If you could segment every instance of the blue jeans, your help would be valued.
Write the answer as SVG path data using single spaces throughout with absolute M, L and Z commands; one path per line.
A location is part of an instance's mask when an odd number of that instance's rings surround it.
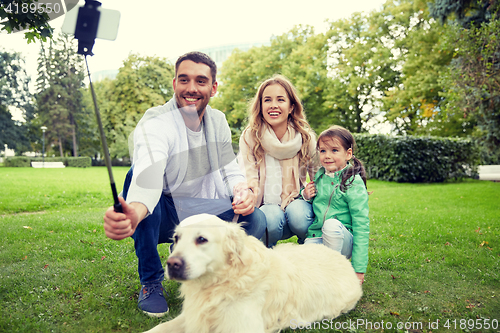
M 312 223 L 314 219 L 314 215 L 311 204 L 301 199 L 295 199 L 286 207 L 284 212 L 278 205 L 264 205 L 259 208 L 264 213 L 266 217 L 269 240 L 268 246 L 271 247 L 276 245 L 277 241 L 287 239 L 295 235 L 298 237 L 298 242 L 303 243 L 307 233 L 308 228 Z
M 164 269 L 157 249 L 157 245 L 163 243 L 171 243 L 174 231 L 179 222 L 179 220 L 172 197 L 162 194 L 158 203 L 151 214 L 139 223 L 133 236 L 136 254 L 138 258 L 138 271 L 140 279 L 142 285 L 164 281 Z M 238 222 L 246 222 L 241 225 L 248 235 L 254 236 L 259 239 L 263 236 L 266 228 L 266 221 L 265 216 L 259 209 L 255 208 L 254 212 L 246 216 L 240 216 Z M 123 196 L 126 200 L 128 190 L 132 179 L 133 169 L 132 167 L 127 174 L 124 184 L 123 191 Z M 231 209 L 218 215 L 219 218 L 228 221 L 232 221 L 234 214 L 233 210 Z
M 332 249 L 339 252 L 343 255 L 348 259 L 350 259 L 352 255 L 353 243 L 353 236 L 351 232 L 343 225 L 343 223 L 336 219 L 329 219 L 324 222 L 322 229 L 322 237 L 308 238 L 306 239 L 304 244 L 323 244 Z

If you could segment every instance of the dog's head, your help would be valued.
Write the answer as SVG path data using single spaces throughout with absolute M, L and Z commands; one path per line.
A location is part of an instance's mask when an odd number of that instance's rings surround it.
M 174 233 L 174 249 L 167 261 L 167 270 L 168 278 L 181 281 L 192 280 L 199 278 L 206 274 L 217 272 L 238 260 L 241 253 L 246 235 L 245 231 L 235 223 L 226 222 L 213 215 L 201 214 L 186 219 L 179 224 Z

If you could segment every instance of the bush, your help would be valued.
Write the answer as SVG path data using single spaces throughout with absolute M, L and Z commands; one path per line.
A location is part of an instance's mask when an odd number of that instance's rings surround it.
M 70 167 L 84 167 L 84 168 L 93 166 L 92 165 L 92 162 L 90 157 L 69 157 L 71 158 L 67 158 L 67 166 Z
M 50 162 L 63 162 L 64 165 L 67 166 L 67 158 L 65 157 L 44 157 L 46 158 L 38 157 L 31 157 L 30 160 L 32 162 L 43 162 L 41 161 Z
M 477 168 L 479 161 L 479 149 L 473 141 L 463 139 L 409 136 L 402 136 L 396 137 L 380 135 L 355 134 L 358 150 L 356 156 L 364 162 L 368 177 L 388 181 L 417 183 L 424 182 L 442 182 L 449 179 L 457 179 L 473 177 L 477 176 Z
M 8 157 L 5 162 L 5 167 L 30 167 L 32 162 L 43 162 L 41 161 L 50 162 L 63 162 L 64 165 L 68 167 L 92 167 L 92 161 L 90 157 L 44 157 L 46 158 L 38 157 L 14 156 L 16 157 Z
M 481 158 L 480 163 L 482 165 L 500 165 L 500 148 L 498 148 L 494 151 L 491 151 L 479 143 L 480 147 L 480 154 Z
M 131 166 L 131 162 L 130 158 L 124 158 L 122 159 L 112 159 L 111 162 L 112 166 L 125 166 L 129 167 Z M 102 159 L 94 159 L 93 157 L 92 162 L 92 166 L 106 166 L 105 161 Z
M 11 157 L 7 157 L 5 160 L 5 167 L 29 167 L 31 166 L 30 162 L 31 162 L 29 157 L 23 156 L 15 156 Z

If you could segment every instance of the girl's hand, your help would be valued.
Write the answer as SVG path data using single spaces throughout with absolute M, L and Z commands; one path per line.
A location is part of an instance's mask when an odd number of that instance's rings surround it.
M 364 282 L 364 275 L 366 274 L 362 273 L 356 273 L 356 275 L 360 281 L 361 286 Z
M 308 200 L 308 201 L 312 199 L 312 198 L 316 196 L 317 192 L 315 185 L 313 181 L 310 181 L 305 187 L 302 194 L 303 194 L 304 199 Z

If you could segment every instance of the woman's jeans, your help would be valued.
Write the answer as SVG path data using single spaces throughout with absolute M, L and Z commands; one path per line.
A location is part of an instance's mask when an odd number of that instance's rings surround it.
M 163 243 L 171 243 L 174 231 L 179 222 L 179 220 L 172 197 L 162 194 L 158 203 L 151 214 L 139 223 L 132 238 L 134 239 L 136 254 L 138 258 L 138 269 L 140 280 L 142 285 L 160 282 L 164 280 L 164 269 L 158 252 L 157 245 Z M 248 235 L 252 235 L 259 239 L 264 235 L 266 227 L 266 221 L 265 216 L 259 209 L 255 208 L 254 212 L 246 216 L 240 216 L 238 222 L 247 222 L 242 225 Z M 133 168 L 131 168 L 128 173 L 125 180 L 123 190 L 123 197 L 126 199 L 128 191 L 132 178 Z M 233 210 L 231 209 L 218 215 L 219 218 L 228 221 L 232 221 L 234 214 Z
M 311 204 L 301 199 L 295 199 L 286 207 L 284 212 L 278 205 L 264 205 L 259 208 L 264 213 L 266 217 L 269 240 L 268 246 L 272 247 L 276 245 L 277 241 L 287 239 L 295 235 L 298 237 L 299 244 L 303 243 L 309 227 L 312 223 L 314 219 L 314 215 Z
M 352 255 L 353 241 L 353 236 L 351 232 L 343 225 L 343 223 L 336 219 L 329 219 L 324 222 L 322 229 L 322 237 L 311 238 L 307 238 L 304 244 L 323 244 L 332 249 L 339 252 L 343 255 L 348 259 L 350 259 Z

